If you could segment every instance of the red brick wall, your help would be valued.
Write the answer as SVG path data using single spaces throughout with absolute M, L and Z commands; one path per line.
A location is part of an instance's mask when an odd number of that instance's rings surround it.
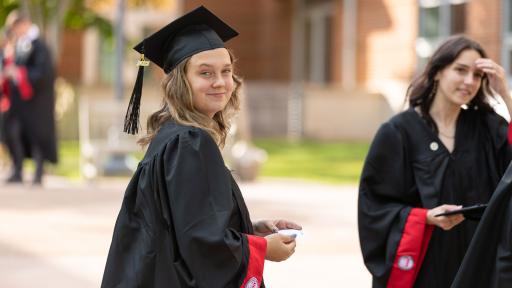
M 244 0 L 208 0 L 204 1 L 192 0 L 184 0 L 184 11 L 189 11 L 202 4 L 236 29 L 241 35 L 226 43 L 229 48 L 233 49 L 236 56 L 239 60 L 237 65 L 238 73 L 244 78 L 248 80 L 290 81 L 291 51 L 291 33 L 292 1 L 260 0 L 256 1 Z
M 412 76 L 416 62 L 415 45 L 418 29 L 418 9 L 415 1 L 405 0 L 390 0 L 386 1 L 364 0 L 358 0 L 357 33 L 358 37 L 357 44 L 357 82 L 361 85 L 377 80 L 393 78 L 407 81 Z
M 241 0 L 208 0 L 204 1 L 186 0 L 183 9 L 187 11 L 203 4 L 235 27 L 242 35 L 227 43 L 229 47 L 233 48 L 240 61 L 238 66 L 240 74 L 249 80 L 261 80 L 284 81 L 290 80 L 290 66 L 292 43 L 291 21 L 293 5 L 292 0 L 261 0 L 257 1 Z M 408 82 L 414 73 L 416 64 L 415 41 L 418 33 L 419 9 L 416 1 L 404 0 L 358 0 L 356 77 L 358 85 L 362 86 L 380 79 L 394 79 Z M 468 2 L 466 28 L 467 34 L 482 44 L 492 58 L 499 59 L 501 46 L 501 0 L 473 0 Z M 343 0 L 333 0 L 336 9 L 332 34 L 331 70 L 333 83 L 340 83 L 341 78 L 342 48 L 342 6 Z
M 71 82 L 76 83 L 81 80 L 82 69 L 83 39 L 83 32 L 76 30 L 64 30 L 62 36 L 62 40 L 61 49 L 58 61 L 57 74 L 62 77 Z
M 467 34 L 482 45 L 491 58 L 498 60 L 500 59 L 501 43 L 501 27 L 502 23 L 501 18 L 501 0 L 474 0 L 469 2 L 467 12 L 466 20 Z
M 380 79 L 391 78 L 408 82 L 415 71 L 416 62 L 415 43 L 419 27 L 419 8 L 416 1 L 404 0 L 388 0 L 384 1 L 366 0 L 358 0 L 358 6 L 357 81 L 361 85 Z M 468 2 L 466 13 L 466 34 L 470 37 L 481 43 L 488 53 L 490 57 L 496 60 L 500 60 L 501 42 L 501 0 L 473 0 Z
M 341 84 L 342 76 L 342 49 L 343 41 L 342 37 L 343 29 L 343 19 L 342 12 L 343 0 L 335 0 L 334 3 L 335 10 L 333 18 L 332 36 L 331 49 L 331 59 L 332 63 L 331 68 L 331 73 L 332 77 L 331 81 L 336 84 Z

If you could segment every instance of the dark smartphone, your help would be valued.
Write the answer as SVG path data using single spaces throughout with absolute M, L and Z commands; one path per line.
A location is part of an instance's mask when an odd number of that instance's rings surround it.
M 476 218 L 473 216 L 481 216 L 485 210 L 487 206 L 487 204 L 475 204 L 477 205 L 467 206 L 460 209 L 445 212 L 435 215 L 435 217 L 446 216 L 448 216 L 458 214 L 463 214 L 465 217 L 470 216 L 470 218 Z

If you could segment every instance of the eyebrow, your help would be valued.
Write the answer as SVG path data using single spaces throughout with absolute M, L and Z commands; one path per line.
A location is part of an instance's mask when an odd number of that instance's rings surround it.
M 455 65 L 461 66 L 468 69 L 471 69 L 471 67 L 467 65 L 462 63 L 457 63 L 456 61 Z M 482 69 L 479 69 L 477 68 L 473 71 L 477 73 L 482 72 Z
M 466 68 L 470 68 L 470 66 L 466 64 L 458 62 L 454 63 L 459 66 L 462 66 Z
M 209 67 L 213 67 L 213 65 L 205 63 L 203 63 L 198 66 L 200 67 L 204 66 Z M 222 67 L 226 68 L 224 67 L 231 67 L 232 65 L 232 63 L 228 63 L 230 64 L 226 64 Z

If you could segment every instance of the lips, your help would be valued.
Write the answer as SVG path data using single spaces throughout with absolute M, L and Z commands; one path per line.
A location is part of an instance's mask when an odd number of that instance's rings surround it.
M 213 97 L 222 97 L 226 95 L 226 93 L 225 92 L 222 92 L 218 93 L 207 93 L 206 95 Z
M 469 90 L 465 89 L 458 89 L 456 90 L 462 94 L 466 95 L 467 96 L 471 95 L 471 92 Z

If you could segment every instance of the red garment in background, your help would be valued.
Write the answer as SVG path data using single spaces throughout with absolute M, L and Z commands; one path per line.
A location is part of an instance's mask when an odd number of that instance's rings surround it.
M 16 78 L 21 99 L 25 101 L 30 100 L 33 96 L 33 90 L 28 78 L 28 72 L 26 68 L 21 66 L 22 67 L 18 67 Z M 0 112 L 5 112 L 9 110 L 10 106 L 10 102 L 9 79 L 6 77 L 1 75 L 0 80 L 1 85 L 0 106 Z M 3 65 L 4 69 L 14 64 L 13 58 L 5 58 Z

